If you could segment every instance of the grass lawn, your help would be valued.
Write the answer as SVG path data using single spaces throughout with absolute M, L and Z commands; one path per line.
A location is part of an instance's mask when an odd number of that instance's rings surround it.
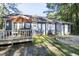
M 45 47 L 47 51 L 46 51 L 50 57 L 50 55 L 57 56 L 72 56 L 77 55 L 75 56 L 79 55 L 79 45 L 68 45 L 63 43 L 59 41 L 54 37 L 50 37 L 45 35 L 41 36 L 37 35 L 39 36 L 34 36 L 33 39 L 34 39 L 33 44 L 36 46 L 40 46 L 40 45 Z

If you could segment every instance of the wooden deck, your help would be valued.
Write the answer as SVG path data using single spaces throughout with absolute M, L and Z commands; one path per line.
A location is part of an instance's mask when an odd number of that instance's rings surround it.
M 7 44 L 19 43 L 24 42 L 32 41 L 32 37 L 31 39 L 19 39 L 7 40 L 0 40 L 0 45 Z
M 6 31 L 2 32 L 2 35 L 0 35 L 1 36 L 0 39 L 0 45 L 6 44 L 10 44 L 23 42 L 32 41 L 32 35 L 31 30 L 22 30 L 19 32 L 13 32 L 15 33 L 11 34 L 12 31 Z M 8 33 L 8 34 L 7 35 L 7 33 Z

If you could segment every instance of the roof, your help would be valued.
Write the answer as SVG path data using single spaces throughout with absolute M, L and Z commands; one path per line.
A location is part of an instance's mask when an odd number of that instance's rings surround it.
M 57 21 L 58 23 L 67 24 L 72 24 L 74 23 L 62 21 Z
M 67 24 L 74 24 L 70 22 L 63 21 L 53 18 L 54 19 L 49 19 L 47 18 L 48 23 L 49 22 L 56 23 Z
M 16 23 L 20 23 L 24 22 L 27 23 L 31 23 L 33 21 L 31 20 L 33 19 L 24 17 L 18 16 L 10 16 L 12 17 L 8 17 L 10 18 L 6 20 L 10 20 Z
M 4 18 L 10 18 L 10 19 L 14 18 L 12 19 L 17 18 L 15 19 L 17 23 L 18 22 L 23 22 L 22 20 L 24 19 L 24 22 L 37 22 L 44 23 L 46 22 L 51 23 L 56 23 L 69 24 L 73 24 L 70 22 L 60 21 L 56 19 L 48 19 L 47 17 L 37 16 L 30 15 L 18 14 L 10 14 L 3 17 Z
M 20 23 L 24 22 L 27 23 L 31 23 L 32 21 L 32 19 L 30 18 L 22 17 L 18 16 L 20 17 L 16 16 L 18 17 L 14 16 L 16 17 L 11 17 L 11 20 L 13 20 L 13 22 Z

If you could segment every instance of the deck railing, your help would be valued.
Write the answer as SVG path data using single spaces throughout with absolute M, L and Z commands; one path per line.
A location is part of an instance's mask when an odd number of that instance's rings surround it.
M 0 41 L 3 37 L 3 31 L 0 31 Z
M 2 30 L 4 31 L 0 31 L 0 39 L 4 39 L 10 36 L 11 36 L 11 30 L 7 30 L 9 31 L 5 30 L 7 31 Z
M 7 30 L 3 32 L 3 39 L 12 39 L 9 37 L 12 37 L 12 30 Z
M 13 34 L 15 38 L 17 35 L 17 37 L 26 38 L 32 38 L 32 30 L 30 29 L 26 30 L 19 30 Z
M 27 39 L 32 38 L 32 30 L 31 29 L 29 30 L 19 30 L 17 31 L 7 30 L 0 32 L 0 39 L 6 39 L 10 40 L 11 38 L 11 40 L 14 39 Z

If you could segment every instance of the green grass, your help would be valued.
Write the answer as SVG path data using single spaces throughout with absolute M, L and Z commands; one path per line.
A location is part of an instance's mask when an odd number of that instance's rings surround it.
M 46 35 L 42 35 L 44 36 L 34 36 L 33 39 L 34 39 L 33 44 L 36 45 L 41 45 L 45 46 L 48 51 L 49 54 L 47 55 L 51 55 L 62 56 L 68 56 L 79 55 L 79 45 L 68 45 L 63 43 L 59 41 L 54 37 L 50 37 Z

